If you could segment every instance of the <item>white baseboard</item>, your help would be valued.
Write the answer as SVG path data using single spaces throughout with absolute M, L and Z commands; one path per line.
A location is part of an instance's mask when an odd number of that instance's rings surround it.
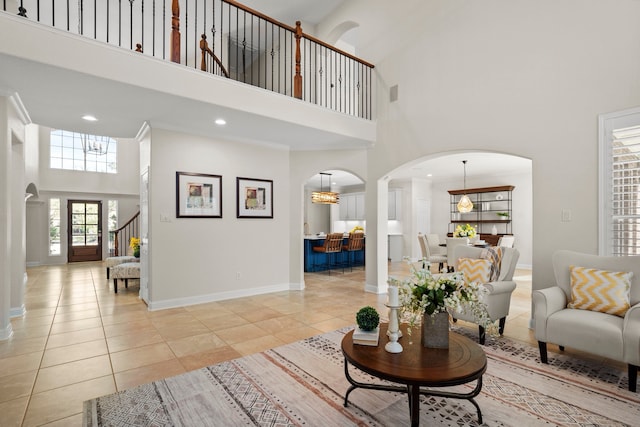
M 216 293 L 183 298 L 158 301 L 148 301 L 148 309 L 151 311 L 188 306 L 231 299 L 251 296 L 276 292 L 287 291 L 291 289 L 291 284 L 282 284 L 269 286 Z
M 373 293 L 378 294 L 383 294 L 387 292 L 385 291 L 381 291 L 379 287 L 377 285 L 373 285 L 365 283 L 365 292 Z
M 32 261 L 30 262 L 26 262 L 26 266 L 27 268 L 34 267 L 38 267 L 42 265 L 41 262 L 37 261 Z
M 10 308 L 10 313 L 9 311 L 10 318 L 22 317 L 26 313 L 26 309 L 24 304 L 20 307 L 18 307 Z
M 1 328 L 0 331 L 0 341 L 8 339 L 13 335 L 12 325 L 10 324 L 8 324 L 5 328 Z

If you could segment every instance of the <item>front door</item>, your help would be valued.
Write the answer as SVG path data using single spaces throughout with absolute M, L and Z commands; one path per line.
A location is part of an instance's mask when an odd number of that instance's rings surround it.
M 102 260 L 102 243 L 101 220 L 102 205 L 100 201 L 68 200 L 68 262 L 87 261 L 98 261 Z

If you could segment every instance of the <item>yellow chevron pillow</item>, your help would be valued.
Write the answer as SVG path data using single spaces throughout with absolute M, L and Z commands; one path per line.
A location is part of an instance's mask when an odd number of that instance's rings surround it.
M 571 290 L 571 300 L 567 307 L 571 308 L 580 309 L 602 312 L 623 317 L 630 307 L 629 294 L 633 272 L 615 272 L 582 267 L 570 266 Z
M 458 271 L 462 273 L 466 282 L 474 282 L 485 283 L 489 282 L 490 275 L 491 273 L 492 261 L 486 259 L 482 259 L 460 258 L 458 261 Z

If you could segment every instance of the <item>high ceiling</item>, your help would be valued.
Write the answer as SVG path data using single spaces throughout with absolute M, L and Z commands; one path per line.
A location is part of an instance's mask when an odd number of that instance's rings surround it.
M 187 124 L 192 131 L 199 134 L 214 134 L 224 137 L 249 141 L 257 139 L 292 146 L 300 141 L 315 141 L 329 150 L 345 143 L 332 134 L 289 124 L 276 123 L 259 117 L 250 117 L 255 126 L 239 129 L 229 125 L 226 130 L 202 128 L 203 124 L 214 126 L 205 118 L 224 113 L 231 117 L 237 117 L 236 123 L 247 122 L 237 116 L 248 113 L 240 111 L 224 111 L 215 105 L 205 104 L 135 86 L 131 86 L 118 81 L 100 79 L 84 74 L 70 72 L 5 55 L 0 54 L 0 94 L 19 93 L 34 122 L 48 126 L 90 133 L 134 137 L 143 122 L 151 119 L 167 128 L 177 128 L 176 123 Z M 515 173 L 531 169 L 530 161 L 496 154 L 476 152 L 444 156 L 410 165 L 389 174 L 389 179 L 406 179 L 412 177 L 424 177 L 435 181 L 444 180 L 461 180 L 462 174 L 461 160 L 468 159 L 467 174 L 469 178 L 482 175 Z M 244 4 L 291 26 L 298 19 L 315 25 L 347 0 L 243 0 Z M 91 132 L 88 124 L 79 118 L 89 110 L 103 111 L 103 117 L 110 117 L 95 126 L 108 126 L 113 132 L 99 130 Z M 333 180 L 341 186 L 356 185 L 361 183 L 360 179 L 342 171 L 333 171 Z M 118 101 L 124 97 L 130 100 L 130 105 L 124 106 Z M 88 100 L 86 94 L 93 94 Z M 288 127 L 285 133 L 282 126 Z
M 298 20 L 316 25 L 320 22 L 330 13 L 347 0 L 240 0 L 239 2 L 253 9 L 261 12 L 285 24 L 293 26 Z

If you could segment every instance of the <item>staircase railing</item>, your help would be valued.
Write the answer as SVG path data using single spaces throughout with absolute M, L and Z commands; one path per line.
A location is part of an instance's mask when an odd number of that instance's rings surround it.
M 128 247 L 131 237 L 140 238 L 139 231 L 139 220 L 140 212 L 138 211 L 135 215 L 122 226 L 119 228 L 109 232 L 113 237 L 113 248 L 111 256 L 118 256 L 126 254 L 126 248 Z M 121 251 L 121 241 L 125 251 Z
M 2 0 L 3 10 L 54 27 L 144 54 L 168 60 L 199 69 L 203 69 L 203 55 L 209 55 L 205 67 L 206 71 L 296 98 L 347 114 L 372 120 L 372 75 L 373 65 L 304 33 L 299 23 L 294 28 L 231 0 L 73 0 Z

